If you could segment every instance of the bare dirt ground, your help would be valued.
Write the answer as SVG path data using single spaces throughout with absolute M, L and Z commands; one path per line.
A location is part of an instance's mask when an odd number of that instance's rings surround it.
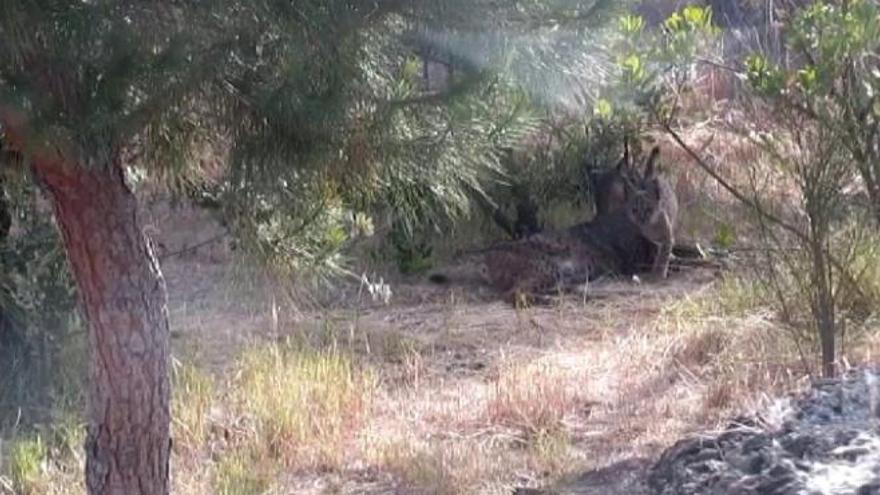
M 348 349 L 379 374 L 381 385 L 369 420 L 355 442 L 364 446 L 343 473 L 295 473 L 284 483 L 290 493 L 504 493 L 638 494 L 648 461 L 685 434 L 710 427 L 732 411 L 747 407 L 722 378 L 701 376 L 700 369 L 712 359 L 717 321 L 682 322 L 681 312 L 668 309 L 711 293 L 717 274 L 704 270 L 681 271 L 663 283 L 640 285 L 627 280 L 597 283 L 586 301 L 569 296 L 552 305 L 518 310 L 468 288 L 441 288 L 417 281 L 392 283 L 393 299 L 386 305 L 366 299 L 332 311 L 294 312 L 277 297 L 277 288 L 233 270 L 223 249 L 209 247 L 167 257 L 163 264 L 169 288 L 171 321 L 177 358 L 195 361 L 220 376 L 246 345 L 292 336 Z M 162 240 L 170 254 L 213 235 L 186 225 L 204 221 L 197 212 L 167 211 L 153 214 L 169 233 Z M 547 443 L 536 439 L 547 416 L 557 415 L 563 430 Z M 427 467 L 413 468 L 413 459 L 425 459 Z M 399 458 L 387 453 L 407 449 Z

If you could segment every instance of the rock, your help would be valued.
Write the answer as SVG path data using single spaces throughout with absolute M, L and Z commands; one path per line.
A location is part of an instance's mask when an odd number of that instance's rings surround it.
M 867 455 L 871 453 L 871 449 L 866 447 L 856 447 L 850 446 L 848 447 L 841 447 L 834 450 L 832 454 L 836 457 L 841 458 L 847 460 L 851 462 L 855 462 L 859 457 Z
M 660 495 L 698 495 L 721 494 L 768 495 L 806 494 L 827 495 L 880 495 L 880 435 L 870 403 L 866 377 L 877 376 L 862 370 L 849 373 L 840 379 L 816 381 L 809 391 L 791 401 L 791 410 L 778 417 L 780 421 L 761 421 L 759 416 L 737 418 L 726 430 L 715 436 L 681 440 L 665 452 L 650 470 L 648 484 L 651 492 Z
M 880 495 L 880 482 L 875 482 L 867 484 L 860 486 L 857 491 L 857 495 Z
M 818 453 L 828 450 L 826 445 L 821 442 L 821 439 L 811 435 L 791 434 L 780 440 L 782 447 L 792 456 L 799 459 L 816 455 Z
M 744 471 L 749 474 L 759 474 L 762 470 L 768 463 L 767 459 L 763 455 L 759 454 L 755 454 L 750 457 L 745 467 Z
M 789 470 L 778 465 L 763 477 L 762 481 L 757 488 L 756 493 L 763 495 L 784 495 L 792 493 L 798 493 L 799 487 L 796 475 Z
M 737 480 L 729 485 L 726 491 L 733 493 L 754 493 L 754 492 L 760 484 L 762 480 L 761 476 L 746 476 Z

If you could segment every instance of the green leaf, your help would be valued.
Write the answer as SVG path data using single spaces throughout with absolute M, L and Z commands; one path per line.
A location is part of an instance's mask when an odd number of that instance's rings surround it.
M 632 81 L 638 82 L 644 80 L 646 76 L 646 70 L 641 58 L 638 54 L 631 54 L 625 57 L 621 63 L 626 78 Z
M 729 249 L 735 244 L 736 236 L 734 228 L 729 224 L 722 224 L 718 229 L 713 239 L 713 243 L 721 249 Z
M 711 21 L 712 13 L 710 7 L 702 7 L 693 5 L 685 7 L 682 11 L 682 16 L 684 19 L 687 26 L 694 30 L 700 30 L 705 29 L 711 26 Z
M 601 99 L 596 102 L 594 109 L 594 114 L 598 117 L 606 119 L 611 117 L 614 111 L 612 105 L 607 99 Z
M 664 22 L 664 26 L 670 31 L 674 33 L 682 30 L 685 26 L 684 18 L 682 16 L 679 12 L 673 12 Z
M 802 89 L 806 92 L 812 92 L 815 88 L 817 80 L 817 71 L 815 67 L 808 65 L 797 72 L 798 82 Z
M 784 87 L 784 75 L 780 69 L 774 65 L 770 63 L 768 59 L 761 55 L 750 55 L 745 62 L 747 80 L 754 89 L 765 95 L 779 95 Z
M 644 20 L 641 16 L 628 14 L 619 18 L 619 27 L 622 32 L 629 34 L 634 34 L 639 33 L 643 30 L 645 25 Z

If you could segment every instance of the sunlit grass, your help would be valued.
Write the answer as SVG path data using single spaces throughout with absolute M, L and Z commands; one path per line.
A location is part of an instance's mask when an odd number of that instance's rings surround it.
M 697 319 L 731 317 L 737 318 L 747 316 L 753 312 L 766 309 L 771 295 L 767 292 L 766 288 L 753 278 L 736 274 L 727 273 L 711 287 L 700 293 L 686 296 L 664 308 L 663 312 L 666 317 L 692 320 Z
M 218 495 L 257 495 L 266 493 L 270 490 L 277 475 L 277 465 L 272 459 L 264 458 L 259 448 L 242 446 L 238 449 L 227 453 L 221 457 L 214 467 L 213 480 L 214 492 Z
M 512 365 L 502 369 L 499 378 L 492 383 L 486 407 L 486 417 L 490 423 L 516 428 L 529 438 L 537 437 L 561 430 L 566 416 L 575 414 L 584 401 L 587 390 L 575 390 L 572 378 L 549 365 L 537 363 L 529 365 Z
M 293 345 L 279 345 L 248 350 L 239 361 L 231 395 L 233 414 L 242 418 L 256 440 L 267 452 L 289 467 L 338 468 L 350 453 L 350 445 L 352 438 L 368 411 L 376 384 L 371 374 L 358 368 L 351 359 L 336 351 L 316 351 Z
M 180 449 L 197 450 L 203 446 L 208 438 L 211 409 L 215 399 L 216 389 L 213 378 L 202 370 L 190 364 L 176 364 L 173 371 L 173 378 L 174 392 L 172 402 L 173 434 L 175 443 Z
M 46 470 L 48 451 L 41 437 L 37 435 L 32 438 L 24 438 L 14 441 L 9 449 L 8 476 L 14 491 L 23 495 L 37 494 L 45 491 L 43 476 Z
M 480 487 L 491 486 L 509 467 L 509 459 L 503 450 L 497 449 L 484 442 L 461 440 L 432 440 L 426 441 L 417 437 L 405 436 L 401 438 L 387 439 L 376 447 L 376 462 L 384 470 L 391 472 L 411 491 L 406 493 L 427 493 L 439 495 L 463 495 L 480 492 Z
M 60 414 L 52 426 L 29 433 L 20 433 L 3 445 L 4 449 L 0 454 L 0 494 L 13 493 L 17 495 L 77 495 L 85 493 L 83 474 L 84 460 L 83 443 L 85 435 L 85 429 L 75 416 L 68 414 Z

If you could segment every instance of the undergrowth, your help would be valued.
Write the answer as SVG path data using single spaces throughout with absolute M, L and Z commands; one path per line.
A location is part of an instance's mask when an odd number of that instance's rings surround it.
M 282 492 L 296 476 L 352 476 L 365 470 L 390 476 L 395 485 L 415 493 L 460 494 L 492 492 L 519 482 L 522 473 L 529 473 L 529 486 L 544 485 L 584 469 L 584 458 L 607 456 L 613 447 L 593 444 L 583 433 L 605 425 L 633 448 L 673 441 L 686 425 L 710 425 L 760 400 L 763 394 L 789 389 L 803 373 L 797 349 L 774 322 L 759 284 L 746 278 L 729 275 L 700 291 L 658 303 L 658 313 L 643 312 L 622 318 L 618 309 L 609 309 L 598 326 L 627 322 L 634 328 L 622 334 L 598 333 L 585 342 L 531 356 L 502 354 L 488 363 L 477 379 L 461 379 L 441 366 L 435 346 L 422 343 L 423 335 L 388 326 L 373 329 L 363 326 L 347 348 L 343 338 L 264 343 L 245 348 L 223 374 L 210 373 L 191 363 L 174 363 L 173 414 L 175 493 L 215 493 L 227 495 Z M 5 446 L 0 487 L 9 493 L 73 495 L 82 493 L 82 424 L 70 421 L 31 433 L 17 432 Z M 510 313 L 508 317 L 533 319 L 544 313 L 537 309 Z M 551 342 L 553 335 L 534 336 L 535 328 L 519 336 Z M 459 342 L 471 328 L 457 318 Z M 457 345 L 446 329 L 441 341 L 452 350 Z M 567 318 L 565 306 L 548 310 L 555 318 Z

